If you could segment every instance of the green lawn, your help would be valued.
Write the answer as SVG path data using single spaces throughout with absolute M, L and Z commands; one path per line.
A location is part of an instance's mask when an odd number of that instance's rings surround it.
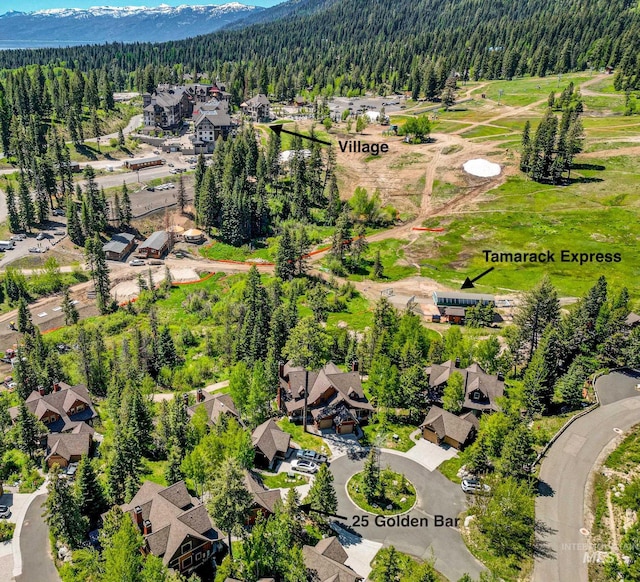
M 418 274 L 418 270 L 415 266 L 406 264 L 404 248 L 406 242 L 398 239 L 387 239 L 383 241 L 370 243 L 357 272 L 349 274 L 348 278 L 351 280 L 360 281 L 364 279 L 368 279 L 372 277 L 374 261 L 376 252 L 380 250 L 380 256 L 383 268 L 383 275 L 382 280 L 391 281 L 395 281 Z
M 392 423 L 387 423 L 383 428 L 377 423 L 370 423 L 362 427 L 364 434 L 362 441 L 362 445 L 371 445 L 375 443 L 379 437 L 381 447 L 405 452 L 415 446 L 415 441 L 409 436 L 418 428 L 412 425 Z M 393 438 L 396 434 L 398 438 Z
M 167 465 L 167 461 L 152 461 L 144 458 L 142 459 L 143 465 L 141 476 L 141 481 L 151 481 L 160 485 L 164 486 L 168 485 L 164 476 L 164 472 Z
M 451 481 L 460 485 L 461 481 L 457 474 L 459 470 L 463 465 L 463 461 L 459 454 L 457 456 L 447 460 L 442 463 L 438 466 L 438 470 L 446 477 Z
M 422 274 L 452 286 L 460 285 L 467 275 L 481 272 L 489 266 L 497 266 L 496 270 L 476 285 L 479 292 L 493 292 L 528 289 L 547 272 L 562 295 L 582 295 L 602 273 L 614 287 L 627 286 L 635 299 L 640 297 L 636 283 L 640 272 L 640 255 L 636 252 L 640 236 L 636 227 L 640 212 L 640 193 L 637 186 L 640 173 L 640 159 L 629 156 L 614 156 L 601 159 L 578 159 L 572 174 L 574 182 L 566 187 L 535 183 L 522 175 L 510 176 L 504 184 L 486 193 L 477 207 L 453 216 L 428 219 L 423 226 L 445 228 L 443 233 L 425 233 L 411 246 L 409 259 L 422 265 Z M 485 260 L 483 250 L 498 252 L 555 252 L 555 263 L 520 263 L 501 262 L 493 265 Z M 561 262 L 559 253 L 563 250 L 573 253 L 621 253 L 621 263 L 609 262 Z
M 291 435 L 293 441 L 297 443 L 301 448 L 314 450 L 326 455 L 330 454 L 329 448 L 319 436 L 304 432 L 302 426 L 290 422 L 286 417 L 276 422 L 282 430 Z
M 287 473 L 283 472 L 276 475 L 269 475 L 262 472 L 261 476 L 263 483 L 268 489 L 289 488 L 296 487 L 308 483 L 309 477 L 295 473 L 293 479 L 289 478 Z
M 384 468 L 381 472 L 381 478 L 384 483 L 382 490 L 385 494 L 371 503 L 368 502 L 363 492 L 363 472 L 357 473 L 351 477 L 347 484 L 347 490 L 351 499 L 357 506 L 366 511 L 380 515 L 393 515 L 406 512 L 412 508 L 416 500 L 416 495 L 415 488 L 405 477 L 404 481 L 402 474 Z M 390 504 L 392 508 L 386 509 Z

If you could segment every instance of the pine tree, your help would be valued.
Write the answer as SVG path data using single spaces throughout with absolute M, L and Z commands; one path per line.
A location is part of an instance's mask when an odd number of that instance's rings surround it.
M 169 442 L 167 449 L 168 450 L 167 463 L 165 470 L 165 479 L 169 485 L 176 483 L 184 478 L 181 468 L 181 466 L 183 455 L 180 450 L 180 448 L 175 438 L 172 437 Z
M 65 326 L 73 325 L 77 323 L 79 319 L 79 313 L 75 306 L 71 300 L 68 286 L 63 290 L 63 297 L 62 306 L 65 318 Z
M 91 460 L 88 456 L 83 455 L 78 465 L 75 483 L 75 499 L 79 510 L 81 514 L 89 518 L 90 525 L 95 525 L 107 505 L 103 490 Z
M 158 348 L 159 368 L 166 366 L 172 369 L 180 362 L 179 357 L 168 326 L 164 326 L 160 332 L 158 342 Z
M 209 487 L 211 495 L 207 503 L 207 509 L 219 528 L 228 535 L 228 545 L 232 561 L 233 555 L 231 541 L 231 534 L 240 531 L 244 524 L 250 508 L 253 503 L 253 498 L 245 486 L 243 476 L 236 460 L 225 459 L 219 470 L 214 476 Z
M 535 451 L 533 447 L 534 441 L 531 429 L 527 427 L 524 423 L 519 423 L 517 427 L 510 431 L 505 437 L 500 458 L 500 472 L 505 476 L 509 477 L 524 478 L 528 476 L 536 455 Z
M 113 218 L 115 226 L 120 226 L 120 218 L 122 215 L 122 210 L 118 193 L 117 194 L 117 190 L 114 194 L 113 211 Z
M 31 314 L 28 308 L 28 303 L 24 296 L 21 296 L 18 301 L 17 320 L 17 328 L 20 333 L 27 334 L 34 334 L 34 326 L 32 322 Z
M 351 227 L 348 212 L 345 207 L 336 222 L 334 234 L 332 238 L 331 255 L 337 259 L 342 264 L 344 264 L 345 254 L 350 249 L 351 241 Z
M 185 208 L 187 203 L 186 192 L 184 181 L 182 174 L 180 174 L 178 185 L 177 194 L 177 203 L 181 214 L 184 214 Z
M 55 463 L 49 474 L 49 482 L 47 486 L 48 495 L 45 504 L 46 509 L 44 515 L 45 521 L 54 537 L 74 549 L 78 547 L 84 539 L 88 524 L 81 514 L 68 481 L 60 477 L 60 467 Z
M 292 279 L 295 274 L 295 264 L 296 260 L 292 237 L 291 229 L 286 225 L 278 241 L 275 262 L 275 275 L 285 281 Z
M 118 217 L 121 228 L 129 228 L 131 224 L 133 217 L 132 213 L 131 202 L 129 192 L 126 182 L 123 181 L 121 200 L 121 215 Z
M 329 470 L 326 464 L 322 464 L 316 474 L 315 478 L 305 501 L 312 504 L 310 508 L 330 513 L 335 513 L 337 509 L 337 498 L 335 489 L 333 484 L 334 478 L 332 474 Z
M 39 432 L 37 418 L 28 410 L 24 402 L 20 402 L 18 409 L 18 416 L 16 421 L 17 431 L 17 445 L 20 450 L 32 457 L 39 447 Z
M 15 192 L 12 183 L 8 182 L 5 189 L 6 195 L 6 203 L 8 215 L 8 223 L 10 232 L 15 233 L 19 231 L 21 226 L 20 214 L 19 213 L 16 204 Z
M 85 246 L 85 251 L 87 263 L 93 281 L 96 294 L 96 303 L 101 314 L 108 313 L 111 309 L 111 305 L 112 301 L 109 293 L 110 287 L 109 271 L 106 263 L 106 259 L 99 236 L 97 234 L 92 238 L 87 239 Z
M 84 241 L 85 241 L 82 227 L 78 213 L 78 203 L 73 199 L 73 195 L 72 191 L 67 194 L 66 203 L 67 233 L 72 242 L 77 245 L 84 245 Z
M 464 403 L 465 390 L 464 389 L 464 377 L 458 372 L 453 372 L 449 378 L 443 392 L 443 408 L 449 412 L 457 414 L 461 411 Z
M 380 252 L 381 251 L 377 250 L 375 255 L 374 262 L 372 269 L 372 275 L 373 279 L 378 280 L 384 278 L 383 267 L 381 260 Z
M 522 136 L 521 146 L 522 150 L 521 153 L 520 170 L 524 172 L 528 172 L 530 168 L 531 158 L 532 153 L 531 149 L 530 128 L 530 121 L 526 120 Z
M 380 473 L 378 465 L 376 451 L 372 449 L 364 463 L 362 483 L 362 491 L 368 503 L 372 503 L 377 497 L 380 491 Z
M 25 175 L 21 171 L 18 181 L 18 193 L 20 205 L 19 215 L 20 219 L 21 227 L 28 232 L 30 232 L 32 227 L 35 222 L 35 210 L 32 198 L 28 188 L 27 181 Z

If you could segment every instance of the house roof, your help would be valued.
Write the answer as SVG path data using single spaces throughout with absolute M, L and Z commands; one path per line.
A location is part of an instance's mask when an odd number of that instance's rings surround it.
M 305 564 L 307 568 L 318 582 L 358 582 L 365 579 L 343 563 L 347 557 L 346 552 L 342 548 L 337 538 L 333 537 L 322 540 L 314 547 L 305 545 L 303 548 L 303 555 Z
M 40 420 L 48 412 L 52 412 L 59 416 L 58 420 L 48 425 L 49 432 L 68 432 L 75 428 L 79 425 L 96 417 L 97 415 L 94 409 L 89 393 L 83 384 L 72 386 L 63 382 L 59 382 L 59 389 L 43 396 L 37 391 L 32 392 L 25 401 L 26 408 Z M 78 400 L 85 405 L 85 411 L 69 414 L 70 410 Z M 11 407 L 9 411 L 11 419 L 15 420 L 19 413 L 19 407 Z
M 245 102 L 243 105 L 253 107 L 257 106 L 270 105 L 269 99 L 263 94 L 258 94 Z
M 465 393 L 464 407 L 477 410 L 485 410 L 498 411 L 499 407 L 496 400 L 504 395 L 504 381 L 493 375 L 488 374 L 476 363 L 464 369 L 458 368 L 453 360 L 449 360 L 441 364 L 434 364 L 425 370 L 429 377 L 429 383 L 432 388 L 441 387 L 446 383 L 453 372 L 462 374 Z M 480 399 L 470 398 L 478 392 L 482 395 Z
M 272 514 L 275 513 L 276 504 L 282 501 L 281 495 L 279 490 L 268 490 L 259 480 L 255 474 L 249 471 L 245 471 L 244 481 L 247 489 L 252 495 L 255 504 Z
M 476 425 L 467 418 L 457 416 L 437 406 L 432 406 L 423 422 L 420 426 L 422 428 L 426 427 L 436 433 L 440 439 L 448 437 L 460 443 L 465 443 Z
M 268 460 L 271 464 L 278 452 L 286 453 L 289 447 L 290 439 L 290 435 L 285 433 L 271 418 L 254 429 L 252 436 L 252 440 L 254 447 L 258 449 Z
M 294 367 L 289 363 L 284 366 L 281 381 L 281 385 L 286 391 L 285 408 L 290 412 L 300 409 L 304 404 L 305 383 L 308 383 L 308 395 L 307 399 L 311 414 L 317 416 L 319 410 L 333 407 L 337 412 L 339 403 L 344 403 L 350 411 L 361 410 L 373 411 L 373 407 L 368 401 L 364 393 L 358 372 L 342 372 L 333 362 L 329 362 L 319 370 L 308 372 L 308 377 L 302 368 Z M 326 397 L 332 388 L 334 393 Z
M 231 396 L 227 394 L 212 394 L 202 391 L 205 400 L 195 404 L 187 408 L 187 411 L 190 416 L 194 415 L 198 407 L 203 406 L 207 412 L 207 416 L 210 423 L 214 423 L 217 421 L 221 414 L 228 414 L 239 419 L 239 413 Z
M 113 252 L 119 254 L 121 253 L 134 241 L 135 237 L 133 234 L 127 233 L 118 233 L 112 236 L 110 241 L 103 246 L 103 252 Z
M 445 315 L 448 316 L 457 316 L 464 317 L 466 312 L 465 308 L 461 307 L 446 307 L 445 310 Z
M 214 527 L 204 505 L 190 496 L 186 488 L 184 481 L 180 481 L 166 488 L 146 480 L 130 502 L 121 506 L 123 511 L 129 513 L 135 524 L 135 508 L 140 507 L 142 511 L 142 519 L 151 523 L 151 533 L 146 535 L 145 539 L 150 551 L 155 555 L 162 558 L 165 565 L 169 563 L 181 546 L 184 540 L 189 537 L 205 541 L 214 541 L 220 539 L 220 534 Z
M 89 454 L 92 439 L 91 434 L 86 432 L 78 434 L 68 433 L 57 433 L 49 434 L 47 438 L 47 459 L 54 455 L 58 456 L 68 461 L 74 456 L 80 456 Z
M 201 110 L 194 120 L 194 125 L 196 128 L 204 122 L 205 120 L 210 122 L 215 127 L 229 127 L 232 123 L 231 118 L 227 111 L 224 111 L 220 109 L 214 109 L 212 110 Z
M 151 234 L 140 246 L 140 250 L 145 249 L 160 250 L 164 248 L 167 244 L 169 239 L 168 232 L 164 231 L 157 231 Z

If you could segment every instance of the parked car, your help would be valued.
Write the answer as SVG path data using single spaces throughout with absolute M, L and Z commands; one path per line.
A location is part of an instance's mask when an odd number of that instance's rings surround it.
M 311 461 L 319 464 L 327 462 L 327 457 L 315 451 L 306 449 L 302 449 L 297 451 L 297 459 Z
M 72 479 L 75 478 L 75 475 L 77 471 L 78 465 L 78 463 L 70 463 L 67 467 L 65 472 L 68 478 Z
M 20 234 L 15 234 L 17 235 L 12 235 L 10 238 L 11 241 L 21 241 L 26 239 L 26 235 Z
M 461 486 L 462 490 L 466 493 L 488 493 L 491 489 L 489 485 L 483 484 L 477 479 L 462 479 Z
M 53 232 L 54 236 L 65 236 L 65 231 L 61 230 L 56 230 Z
M 151 259 L 153 260 L 149 260 L 149 264 L 152 265 L 163 265 L 165 261 L 157 259 Z
M 35 253 L 37 254 L 45 252 L 45 251 L 43 248 L 39 247 L 31 247 L 27 250 L 31 253 Z
M 153 153 L 157 155 L 161 154 L 160 153 L 160 151 L 158 150 L 154 150 Z
M 37 241 L 41 241 L 45 239 L 45 237 L 44 233 L 40 232 L 36 237 L 36 238 Z
M 0 505 L 0 518 L 9 518 L 11 514 L 11 512 L 9 509 L 6 505 Z
M 291 469 L 295 471 L 311 473 L 317 472 L 319 468 L 317 464 L 311 461 L 307 460 L 296 460 L 298 459 L 292 461 L 291 465 Z
M 170 162 L 167 164 L 168 166 L 173 168 L 174 166 L 174 164 Z
M 145 261 L 141 259 L 134 259 L 129 262 L 130 267 L 131 266 L 141 266 L 145 265 Z
M 14 381 L 12 382 L 10 382 L 7 384 L 6 385 L 8 389 L 8 390 L 12 391 L 13 390 L 17 387 L 17 383 Z
M 148 191 L 152 191 L 151 192 L 155 191 L 155 187 L 151 186 L 149 186 L 145 189 Z
M 65 210 L 61 208 L 55 208 L 57 209 L 53 209 L 52 214 L 55 216 L 65 216 Z

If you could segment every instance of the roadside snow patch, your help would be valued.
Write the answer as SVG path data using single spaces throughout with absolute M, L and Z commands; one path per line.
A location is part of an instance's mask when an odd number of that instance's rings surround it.
M 466 172 L 472 175 L 480 177 L 493 177 L 499 175 L 501 172 L 501 168 L 499 164 L 493 163 L 483 159 L 472 159 L 463 164 L 463 167 Z

